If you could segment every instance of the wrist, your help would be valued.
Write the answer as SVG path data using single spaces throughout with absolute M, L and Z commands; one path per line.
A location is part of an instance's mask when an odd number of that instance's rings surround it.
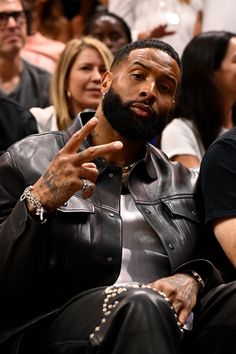
M 24 191 L 20 198 L 21 201 L 25 201 L 28 211 L 33 218 L 42 223 L 44 223 L 47 221 L 48 217 L 48 213 L 41 203 L 37 198 L 32 192 L 33 191 L 33 187 L 32 186 L 28 186 Z
M 183 272 L 193 277 L 196 282 L 200 291 L 201 290 L 204 288 L 205 284 L 205 283 L 201 276 L 194 270 L 187 270 Z

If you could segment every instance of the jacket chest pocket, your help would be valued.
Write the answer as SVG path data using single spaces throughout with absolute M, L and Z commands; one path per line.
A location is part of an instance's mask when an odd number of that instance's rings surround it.
M 196 201 L 195 200 L 192 195 L 185 195 L 181 196 L 177 196 L 174 198 L 164 198 L 155 205 L 146 206 L 144 210 L 148 209 L 149 212 L 146 219 L 156 232 L 162 243 L 168 255 L 171 269 L 173 270 L 181 264 L 193 258 L 197 250 L 197 243 L 200 236 L 201 224 Z
M 182 219 L 192 223 L 196 224 L 200 223 L 200 215 L 197 207 L 197 203 L 194 198 L 177 198 L 179 199 L 174 199 L 162 200 L 161 204 L 162 204 L 163 208 L 170 218 L 171 218 L 175 220 Z
M 192 197 L 181 197 L 183 198 L 170 199 L 162 201 L 163 214 L 169 219 L 169 227 L 172 229 L 173 235 L 176 235 L 176 242 L 182 250 L 187 250 L 187 253 L 191 253 L 191 248 L 195 251 L 195 246 L 197 242 L 197 238 L 200 237 L 201 218 L 198 210 L 196 200 Z

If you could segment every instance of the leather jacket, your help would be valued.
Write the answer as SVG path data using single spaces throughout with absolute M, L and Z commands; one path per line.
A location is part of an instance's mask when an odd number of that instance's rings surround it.
M 25 204 L 18 199 L 26 187 L 33 184 L 45 171 L 50 161 L 80 127 L 83 121 L 89 119 L 94 113 L 86 112 L 77 117 L 69 128 L 63 132 L 51 132 L 30 136 L 12 146 L 0 158 L 0 296 L 7 302 L 10 298 L 19 312 L 28 301 L 28 311 L 24 311 L 24 317 L 29 318 L 34 311 L 29 308 L 29 302 L 37 302 L 37 314 L 57 306 L 83 290 L 115 283 L 120 271 L 122 248 L 122 223 L 119 210 L 121 187 L 121 168 L 117 167 L 105 166 L 101 159 L 97 159 L 96 163 L 100 172 L 93 195 L 90 199 L 83 199 L 80 192 L 76 193 L 65 204 L 60 207 L 48 222 L 42 224 L 30 217 Z M 160 239 L 169 259 L 169 274 L 186 262 L 194 259 L 200 228 L 200 220 L 197 209 L 195 189 L 198 173 L 189 170 L 178 163 L 171 163 L 163 153 L 150 144 L 146 144 L 145 156 L 133 166 L 129 176 L 129 190 L 138 209 Z M 85 141 L 81 149 L 87 148 L 89 141 Z

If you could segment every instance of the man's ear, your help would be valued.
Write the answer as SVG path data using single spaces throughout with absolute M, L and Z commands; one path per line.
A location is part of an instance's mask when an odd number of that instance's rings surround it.
M 110 71 L 106 71 L 103 76 L 101 80 L 101 90 L 102 94 L 105 94 L 109 89 L 111 85 L 112 81 L 112 76 L 113 76 L 111 72 Z

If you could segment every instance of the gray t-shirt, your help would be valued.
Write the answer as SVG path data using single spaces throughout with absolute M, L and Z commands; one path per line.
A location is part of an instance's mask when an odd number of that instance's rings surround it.
M 22 72 L 21 79 L 16 89 L 9 94 L 7 96 L 19 103 L 22 106 L 27 109 L 34 107 L 39 107 L 43 108 L 50 105 L 49 90 L 50 90 L 49 85 L 50 87 L 51 74 L 45 70 L 33 65 L 28 62 L 23 60 L 23 67 Z
M 123 228 L 123 238 L 122 261 L 120 274 L 115 284 L 138 282 L 141 283 L 148 283 L 168 275 L 169 264 L 168 259 L 162 244 L 158 236 L 151 227 L 145 220 L 137 208 L 130 194 L 121 195 L 120 205 Z

